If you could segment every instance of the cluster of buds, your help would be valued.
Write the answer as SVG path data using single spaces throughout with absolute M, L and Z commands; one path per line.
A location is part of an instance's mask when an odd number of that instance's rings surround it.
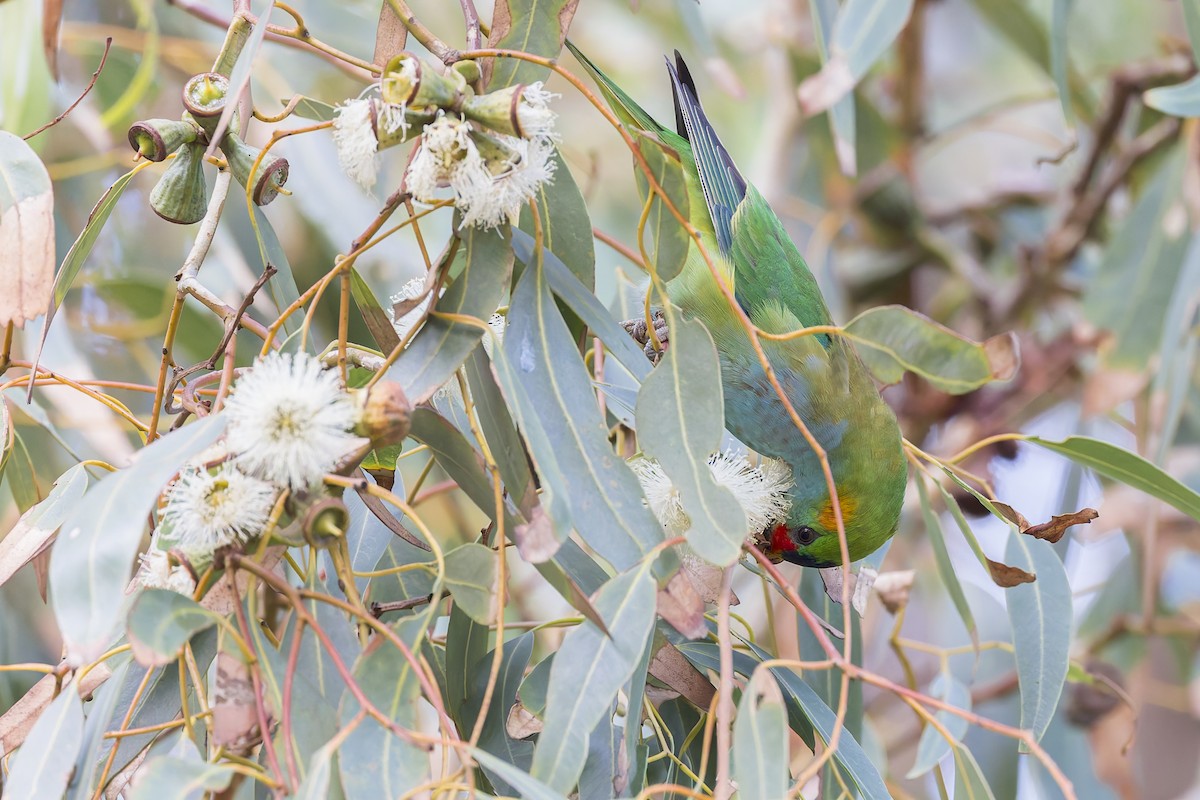
M 553 147 L 555 114 L 547 106 L 554 96 L 538 83 L 514 86 L 486 94 L 475 95 L 470 85 L 480 77 L 477 63 L 461 60 L 444 74 L 409 53 L 399 53 L 385 67 L 375 94 L 343 104 L 334 120 L 334 136 L 343 170 L 368 190 L 377 180 L 377 153 L 421 134 L 421 143 L 410 162 L 406 177 L 407 188 L 418 201 L 435 202 L 440 189 L 450 189 L 464 225 L 490 228 L 511 220 L 544 183 L 552 179 L 556 164 Z
M 196 74 L 186 82 L 183 91 L 184 114 L 180 120 L 154 119 L 138 121 L 128 131 L 129 142 L 138 155 L 159 163 L 175 153 L 174 161 L 162 176 L 150 195 L 151 208 L 162 218 L 180 224 L 192 224 L 203 219 L 207 204 L 207 185 L 203 170 L 204 155 L 214 136 L 229 99 L 230 80 L 218 72 Z M 235 112 L 218 145 L 233 175 L 250 193 L 256 205 L 267 205 L 277 197 L 288 176 L 288 160 L 247 145 L 238 135 L 239 121 Z

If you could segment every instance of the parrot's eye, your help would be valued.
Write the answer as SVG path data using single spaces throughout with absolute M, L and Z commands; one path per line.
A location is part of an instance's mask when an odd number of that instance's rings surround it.
M 808 526 L 802 526 L 796 530 L 796 541 L 803 546 L 807 546 L 815 542 L 819 535 L 814 529 Z

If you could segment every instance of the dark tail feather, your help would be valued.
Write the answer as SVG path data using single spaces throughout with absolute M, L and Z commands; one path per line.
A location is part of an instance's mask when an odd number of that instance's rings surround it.
M 668 58 L 667 65 L 672 84 L 678 132 L 691 143 L 703 191 L 721 251 L 728 254 L 731 245 L 733 215 L 747 192 L 747 184 L 718 138 L 700 104 L 693 79 L 679 52 L 675 51 L 676 63 L 672 64 Z

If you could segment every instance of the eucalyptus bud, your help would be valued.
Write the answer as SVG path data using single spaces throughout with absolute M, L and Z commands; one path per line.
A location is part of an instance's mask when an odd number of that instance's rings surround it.
M 225 155 L 231 171 L 238 182 L 251 191 L 252 199 L 256 205 L 265 206 L 274 200 L 279 194 L 279 189 L 287 182 L 289 167 L 287 159 L 268 153 L 259 161 L 260 150 L 249 146 L 233 133 L 229 133 L 222 140 L 220 147 Z M 258 160 L 258 169 L 254 168 Z
M 451 65 L 451 70 L 461 75 L 466 83 L 472 84 L 479 80 L 482 76 L 481 70 L 477 62 L 473 60 L 460 60 Z
M 519 85 L 482 95 L 467 98 L 462 105 L 462 113 L 469 119 L 503 134 L 525 138 L 552 135 L 556 115 L 548 107 L 549 100 L 556 96 L 542 89 L 542 84 L 538 82 L 530 85 Z
M 344 536 L 350 522 L 349 512 L 344 502 L 339 498 L 326 496 L 309 506 L 305 514 L 302 525 L 306 540 L 315 547 L 323 547 Z
M 461 73 L 453 70 L 447 75 L 443 75 L 426 65 L 410 53 L 402 52 L 393 57 L 386 66 L 381 77 L 381 96 L 385 103 L 401 105 L 431 112 L 437 108 L 456 109 L 462 104 L 464 95 L 467 90 L 467 82 Z
M 358 423 L 355 429 L 356 434 L 370 439 L 371 445 L 377 448 L 401 443 L 409 432 L 412 407 L 401 385 L 392 381 L 381 381 L 370 388 L 363 397 L 360 392 L 360 400 L 362 407 Z
M 150 205 L 155 212 L 165 220 L 179 224 L 191 224 L 200 221 L 206 213 L 207 201 L 207 185 L 203 172 L 204 146 L 191 143 L 183 146 L 151 192 Z
M 132 148 L 142 157 L 154 162 L 161 162 L 183 145 L 196 142 L 198 131 L 196 126 L 187 121 L 160 119 L 151 119 L 137 122 L 130 127 L 128 133 L 128 140 Z
M 185 83 L 182 95 L 183 105 L 201 128 L 210 136 L 214 133 L 221 115 L 226 107 L 230 85 L 228 78 L 220 73 L 211 72 L 196 74 Z M 233 130 L 235 126 L 230 125 L 228 129 Z
M 405 142 L 419 134 L 425 126 L 435 120 L 435 113 L 416 111 L 398 105 L 385 103 L 379 100 L 370 100 L 371 125 L 377 142 L 377 150 L 382 150 Z

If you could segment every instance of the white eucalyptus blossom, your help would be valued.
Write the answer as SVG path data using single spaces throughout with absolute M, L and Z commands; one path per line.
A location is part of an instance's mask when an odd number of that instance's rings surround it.
M 161 550 L 153 548 L 139 557 L 139 569 L 135 577 L 135 582 L 139 587 L 148 588 L 165 589 L 189 596 L 194 593 L 196 584 L 187 568 L 181 565 L 171 566 L 168 554 Z
M 319 360 L 305 353 L 287 354 L 272 352 L 240 377 L 226 406 L 228 422 L 227 437 L 232 448 L 238 452 L 237 463 L 249 473 L 282 487 L 303 491 L 319 484 L 324 476 L 346 455 L 365 441 L 350 432 L 358 420 L 354 402 L 340 384 L 336 372 L 323 370 Z
M 333 139 L 337 152 L 339 164 L 343 172 L 363 188 L 369 190 L 376 184 L 378 169 L 377 149 L 378 145 L 377 136 L 372 123 L 372 100 L 368 98 L 356 98 L 337 108 L 333 120 Z
M 552 157 L 554 144 L 546 137 L 539 137 L 532 140 L 506 136 L 496 136 L 512 153 L 506 160 L 498 164 L 488 162 L 489 181 L 472 184 L 472 192 L 460 196 L 460 209 L 463 214 L 462 224 L 469 227 L 492 228 L 507 222 L 515 222 L 524 206 L 535 197 L 541 185 L 552 181 L 556 164 Z
M 784 519 L 790 507 L 787 491 L 792 485 L 790 468 L 781 462 L 764 458 L 759 466 L 753 466 L 745 456 L 727 452 L 719 452 L 709 456 L 708 465 L 716 483 L 730 490 L 747 518 L 747 533 L 759 532 Z M 641 484 L 648 506 L 666 530 L 673 535 L 681 534 L 690 528 L 691 522 L 681 503 L 678 490 L 657 461 L 647 458 L 640 458 L 629 463 Z
M 531 139 L 541 138 L 558 138 L 553 126 L 558 115 L 549 108 L 549 102 L 560 95 L 545 90 L 542 82 L 538 81 L 522 87 L 516 112 L 520 133 Z
M 425 128 L 422 142 L 409 167 L 405 184 L 416 199 L 427 203 L 436 201 L 439 190 L 447 186 L 453 192 L 455 205 L 462 214 L 462 225 L 487 229 L 515 220 L 523 206 L 534 196 L 541 185 L 552 180 L 556 162 L 552 160 L 553 142 L 542 135 L 531 140 L 497 134 L 490 137 L 504 155 L 482 155 L 479 147 L 472 137 L 470 124 L 456 117 L 443 115 Z
M 192 561 L 206 561 L 218 548 L 248 541 L 260 534 L 266 524 L 277 493 L 274 487 L 241 471 L 236 465 L 227 462 L 213 471 L 204 468 L 186 467 L 166 494 L 166 504 L 161 514 L 165 536 Z

